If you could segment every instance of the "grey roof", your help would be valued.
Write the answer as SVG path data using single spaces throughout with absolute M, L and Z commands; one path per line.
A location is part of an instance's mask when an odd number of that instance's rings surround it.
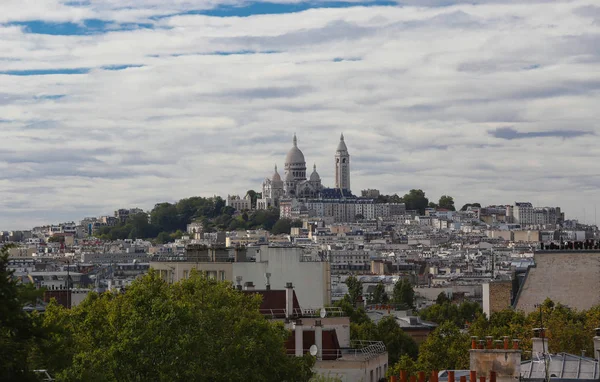
M 548 298 L 557 303 L 561 303 L 577 310 L 584 310 L 600 304 L 600 296 L 597 292 L 600 288 L 600 251 L 592 252 L 566 251 L 556 251 L 554 252 L 536 252 L 534 256 L 535 260 L 535 266 L 528 269 L 524 282 L 520 290 L 515 304 L 516 309 L 528 312 L 536 310 L 535 306 Z
M 548 373 L 552 379 L 587 379 L 591 380 L 600 378 L 600 372 L 597 360 L 587 357 L 583 357 L 565 353 L 559 353 L 557 354 L 548 355 L 549 361 Z M 545 376 L 545 364 L 543 359 L 536 357 L 533 360 L 521 362 L 521 377 L 528 379 L 543 379 Z

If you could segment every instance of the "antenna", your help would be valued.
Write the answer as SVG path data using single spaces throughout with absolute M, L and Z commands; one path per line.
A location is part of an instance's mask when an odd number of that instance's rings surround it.
M 309 349 L 310 355 L 312 356 L 316 356 L 318 352 L 318 348 L 317 346 L 313 344 Z
M 321 308 L 323 309 L 320 309 L 320 317 L 322 318 L 326 318 L 327 316 L 327 312 L 325 308 Z

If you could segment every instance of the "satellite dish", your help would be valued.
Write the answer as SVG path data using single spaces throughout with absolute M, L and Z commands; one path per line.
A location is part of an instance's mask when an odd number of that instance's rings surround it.
M 316 356 L 318 352 L 318 347 L 316 345 L 312 345 L 309 350 L 311 356 Z
M 327 316 L 327 312 L 325 308 L 322 308 L 320 311 L 320 316 L 321 318 L 325 318 Z

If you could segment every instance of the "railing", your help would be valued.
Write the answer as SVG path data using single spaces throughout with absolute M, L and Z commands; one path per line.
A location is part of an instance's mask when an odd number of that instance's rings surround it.
M 352 341 L 351 348 L 323 349 L 321 350 L 323 360 L 338 360 L 342 359 L 347 360 L 351 360 L 355 359 L 361 361 L 370 360 L 386 352 L 385 345 L 380 341 Z M 288 349 L 286 354 L 290 356 L 295 355 L 295 349 Z M 310 352 L 310 349 L 303 349 L 302 354 L 306 354 Z
M 316 318 L 321 317 L 321 311 L 325 309 L 326 317 L 343 317 L 344 313 L 342 309 L 338 307 L 327 307 L 325 308 L 294 308 L 292 312 L 291 318 L 300 318 L 304 317 L 309 318 Z M 260 309 L 259 312 L 264 315 L 273 319 L 278 318 L 287 318 L 287 310 L 284 308 L 279 308 L 277 309 Z
M 369 341 L 355 340 L 351 342 L 352 349 L 344 349 L 343 348 L 344 352 L 350 350 L 350 354 L 357 358 L 362 358 L 371 359 L 376 357 L 386 352 L 386 347 L 382 341 Z

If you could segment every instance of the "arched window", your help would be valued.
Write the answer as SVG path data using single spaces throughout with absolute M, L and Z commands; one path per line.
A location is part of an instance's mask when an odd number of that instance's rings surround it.
M 345 163 L 346 163 L 346 158 L 344 158 L 342 162 Z

